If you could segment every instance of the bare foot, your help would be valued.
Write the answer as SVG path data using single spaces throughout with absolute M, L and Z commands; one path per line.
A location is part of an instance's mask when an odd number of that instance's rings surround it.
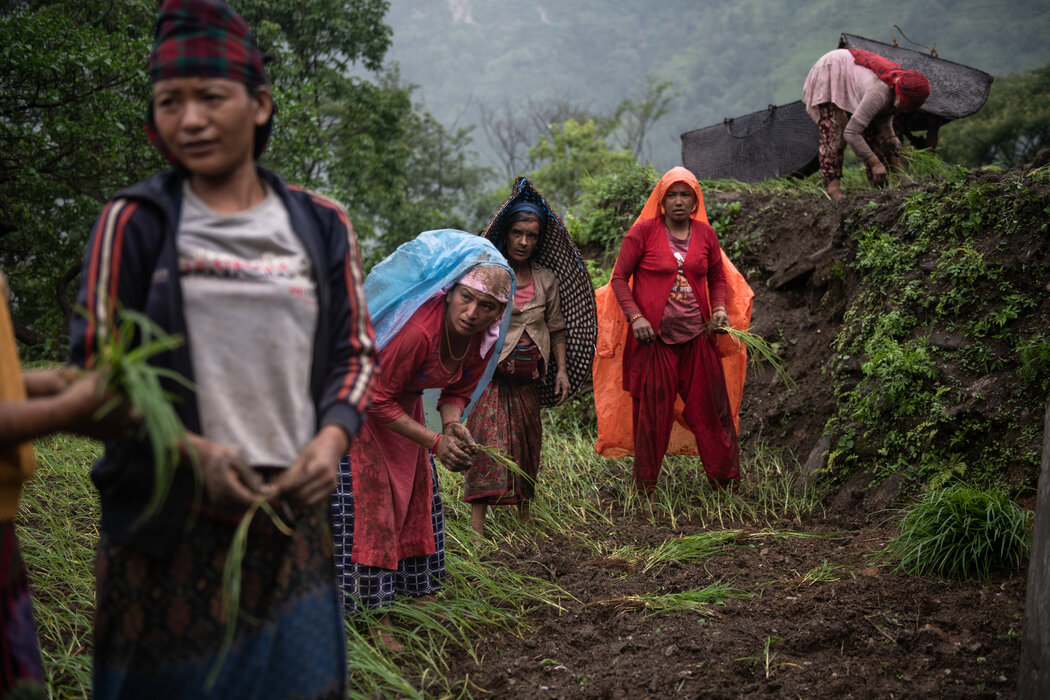
M 524 523 L 530 522 L 531 518 L 530 505 L 528 501 L 520 501 L 518 508 L 518 516 L 520 521 Z
M 388 615 L 384 615 L 379 622 L 378 626 L 374 629 L 374 636 L 378 646 L 392 653 L 398 653 L 404 650 L 404 646 L 394 638 L 392 630 L 393 629 Z
M 477 547 L 484 545 L 485 525 L 485 519 L 488 506 L 486 504 L 472 503 L 471 514 L 471 526 L 474 532 L 472 536 L 472 543 Z

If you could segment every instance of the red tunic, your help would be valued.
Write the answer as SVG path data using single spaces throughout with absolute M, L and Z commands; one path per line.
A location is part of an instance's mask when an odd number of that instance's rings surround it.
M 654 328 L 658 330 L 678 268 L 666 236 L 663 216 L 637 222 L 624 237 L 614 268 L 610 284 L 626 316 L 641 312 Z M 691 286 L 702 315 L 707 321 L 708 299 L 710 295 L 710 307 L 726 305 L 726 284 L 721 255 L 715 231 L 709 225 L 692 219 L 689 250 L 683 265 L 683 271 Z M 639 345 L 628 328 L 623 360 L 623 388 L 636 398 L 641 398 L 641 367 L 633 360 Z M 627 281 L 634 276 L 633 293 Z
M 449 404 L 465 408 L 488 362 L 479 352 L 480 332 L 472 338 L 465 357 L 455 372 L 450 373 L 441 362 L 442 325 L 445 309 L 443 294 L 424 304 L 379 354 L 381 373 L 366 422 L 350 448 L 355 507 L 352 561 L 358 564 L 396 570 L 399 561 L 408 557 L 435 553 L 435 543 L 431 513 L 433 490 L 427 449 L 387 428 L 385 424 L 405 414 L 423 424 L 422 390 L 432 388 L 442 388 L 438 406 Z

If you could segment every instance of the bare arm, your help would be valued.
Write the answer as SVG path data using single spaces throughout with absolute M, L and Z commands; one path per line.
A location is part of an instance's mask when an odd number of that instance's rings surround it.
M 113 437 L 121 433 L 134 422 L 126 409 L 113 411 L 105 420 L 96 420 L 95 415 L 109 400 L 110 396 L 103 394 L 102 375 L 96 372 L 89 373 L 74 381 L 68 381 L 69 374 L 60 375 L 58 370 L 28 373 L 24 377 L 30 398 L 24 401 L 0 400 L 0 446 L 11 446 L 55 432 L 70 432 L 97 438 Z
M 558 396 L 558 403 L 562 403 L 568 398 L 570 391 L 570 384 L 567 372 L 567 363 L 566 344 L 563 342 L 553 346 L 552 350 L 557 368 L 557 372 L 555 380 L 555 390 Z

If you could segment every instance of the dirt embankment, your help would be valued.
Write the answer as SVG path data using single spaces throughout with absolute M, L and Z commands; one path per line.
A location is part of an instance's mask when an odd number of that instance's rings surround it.
M 775 344 L 797 386 L 789 392 L 773 371 L 750 371 L 741 409 L 740 434 L 743 447 L 757 441 L 792 452 L 809 472 L 825 465 L 830 444 L 823 436 L 826 423 L 838 408 L 830 367 L 835 353 L 832 343 L 843 327 L 845 314 L 863 286 L 854 266 L 857 254 L 856 232 L 877 227 L 896 236 L 909 235 L 900 219 L 906 199 L 923 191 L 939 196 L 939 183 L 888 190 L 859 192 L 838 203 L 819 196 L 797 198 L 743 193 L 714 193 L 707 196 L 709 210 L 738 201 L 741 207 L 724 233 L 722 243 L 755 291 L 752 331 Z M 997 221 L 983 221 L 986 238 L 973 244 L 978 253 L 1001 264 L 1006 279 L 985 280 L 981 291 L 993 312 L 1004 287 L 1021 291 L 1036 302 L 1025 308 L 1016 333 L 1050 335 L 1050 232 L 1047 225 L 1048 184 L 1044 181 L 1017 186 L 1009 173 L 975 172 L 966 179 L 976 196 L 1018 199 L 1014 211 L 1028 209 L 1021 231 L 1015 230 L 1004 247 Z M 1018 389 L 1016 351 L 1008 339 L 989 339 L 988 346 L 1001 361 L 999 368 L 985 373 L 972 367 L 940 366 L 938 380 L 959 390 L 949 412 L 959 417 L 1005 427 L 1013 410 L 1014 427 L 1031 413 L 1032 425 L 1039 424 L 1046 397 L 1036 396 L 1020 407 L 1014 399 Z M 858 500 L 867 499 L 865 511 L 878 510 L 890 504 L 897 494 L 896 481 L 882 489 L 860 494 L 872 481 L 870 471 L 846 486 L 829 503 L 845 508 L 859 505 Z M 934 299 L 952 292 L 949 282 L 939 281 L 935 272 L 940 252 L 933 247 L 917 267 L 905 273 L 921 281 L 923 293 Z M 935 349 L 955 350 L 970 343 L 959 327 L 924 327 Z M 1034 481 L 1030 464 L 1007 467 L 1006 480 L 1017 487 L 1015 493 L 1028 506 Z M 976 464 L 987 454 L 988 445 L 962 445 L 961 458 Z M 1038 450 L 1038 429 L 1017 437 L 1020 452 Z M 853 357 L 853 376 L 859 379 L 861 358 Z

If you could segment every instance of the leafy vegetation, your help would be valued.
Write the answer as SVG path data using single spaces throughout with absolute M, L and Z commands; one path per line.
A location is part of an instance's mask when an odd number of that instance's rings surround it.
M 944 142 L 941 154 L 946 160 L 973 167 L 991 164 L 1004 167 L 1009 167 L 1032 161 L 1038 152 L 1050 146 L 1050 63 L 1026 73 L 999 77 L 993 82 L 987 102 L 976 114 L 949 124 L 940 132 Z
M 883 476 L 898 472 L 917 484 L 940 485 L 959 475 L 977 483 L 998 483 L 1010 464 L 1021 464 L 1030 476 L 1038 466 L 1023 416 L 1037 407 L 1048 379 L 1043 336 L 1030 331 L 1044 300 L 1040 276 L 1025 265 L 1032 245 L 1030 230 L 1039 230 L 1046 206 L 1030 199 L 1031 189 L 1044 187 L 1046 177 L 1041 171 L 1011 173 L 987 182 L 960 169 L 941 169 L 941 184 L 919 190 L 906 199 L 895 224 L 864 226 L 863 212 L 855 217 L 853 268 L 861 283 L 833 346 L 837 354 L 826 370 L 837 386 L 839 408 L 825 430 L 835 440 L 829 463 L 841 479 L 865 465 Z M 1000 408 L 994 413 L 967 411 L 1001 380 L 987 377 L 1013 366 L 1019 379 L 1012 390 L 1001 386 L 994 392 Z M 962 456 L 976 444 L 986 446 L 979 460 Z
M 1035 515 L 1015 504 L 1002 489 L 979 490 L 966 484 L 956 484 L 946 488 L 931 490 L 912 508 L 904 512 L 899 528 L 899 534 L 886 548 L 884 555 L 898 561 L 898 567 L 916 575 L 930 575 L 948 579 L 986 578 L 993 569 L 1017 570 L 1026 564 L 1031 546 L 1031 530 Z

